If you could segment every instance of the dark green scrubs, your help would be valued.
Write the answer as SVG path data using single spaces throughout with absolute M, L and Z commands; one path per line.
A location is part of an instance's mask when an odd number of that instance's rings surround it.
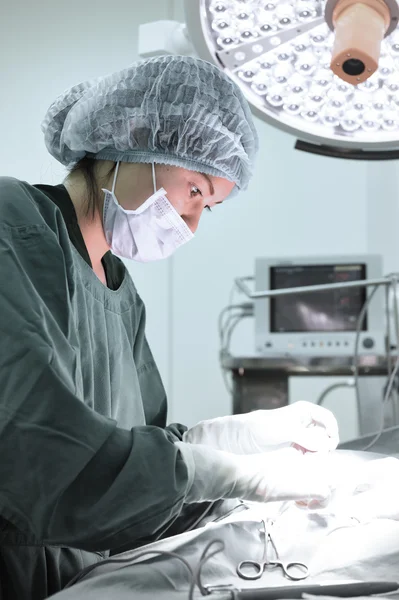
M 166 427 L 167 404 L 163 386 L 145 337 L 145 308 L 122 261 L 108 252 L 103 259 L 108 285 L 104 286 L 93 272 L 71 200 L 64 186 L 35 186 L 10 178 L 0 178 L 0 599 L 40 600 L 61 589 L 80 569 L 107 556 L 178 531 L 176 518 L 181 519 L 188 479 L 187 467 L 173 442 L 180 438 L 185 428 L 177 425 Z

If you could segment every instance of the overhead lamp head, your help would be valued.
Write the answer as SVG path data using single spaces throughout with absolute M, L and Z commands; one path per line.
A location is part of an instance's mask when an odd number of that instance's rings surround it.
M 385 151 L 399 148 L 399 55 L 398 0 L 184 0 L 187 27 L 189 36 L 198 55 L 215 63 L 232 77 L 242 89 L 258 117 L 292 134 L 298 139 L 320 145 L 374 151 Z M 345 38 L 342 32 L 349 31 L 346 18 L 353 24 L 361 10 L 364 24 L 371 13 L 375 18 L 369 30 L 380 28 L 379 38 L 374 38 L 374 46 L 370 47 L 370 33 L 357 30 L 357 46 L 352 37 Z M 339 62 L 340 72 L 331 69 L 332 55 Z M 342 59 L 338 60 L 339 52 L 344 52 Z M 386 11 L 390 14 L 387 28 Z

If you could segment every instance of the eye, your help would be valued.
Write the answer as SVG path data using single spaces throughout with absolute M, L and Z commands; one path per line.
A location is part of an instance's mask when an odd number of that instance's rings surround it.
M 203 195 L 201 191 L 198 187 L 193 184 L 191 184 L 191 188 L 190 195 L 191 198 L 195 198 L 199 196 L 201 196 L 202 198 Z M 210 212 L 212 212 L 210 206 L 206 205 L 203 208 Z
M 193 198 L 199 196 L 197 195 L 202 196 L 202 192 L 201 191 L 197 186 L 193 185 L 191 185 L 190 197 Z

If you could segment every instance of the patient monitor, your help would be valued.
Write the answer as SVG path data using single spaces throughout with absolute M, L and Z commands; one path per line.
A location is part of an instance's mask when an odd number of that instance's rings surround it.
M 265 355 L 280 354 L 323 356 L 350 356 L 355 352 L 356 333 L 360 313 L 365 302 L 373 287 L 351 287 L 332 290 L 285 295 L 268 298 L 259 298 L 255 300 L 255 332 L 257 352 Z M 343 256 L 272 258 L 257 258 L 255 269 L 256 290 L 278 290 L 297 287 L 377 279 L 382 278 L 382 257 L 375 255 L 349 255 Z M 360 330 L 358 345 L 359 354 L 383 355 L 385 350 L 384 289 L 379 287 L 369 305 Z

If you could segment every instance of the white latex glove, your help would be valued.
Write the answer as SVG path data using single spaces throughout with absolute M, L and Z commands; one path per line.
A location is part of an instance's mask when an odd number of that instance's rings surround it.
M 339 441 L 338 426 L 336 419 L 331 411 L 310 402 L 301 401 L 278 409 L 266 410 L 259 410 L 248 413 L 223 417 L 202 421 L 184 433 L 183 441 L 192 444 L 202 444 L 217 449 L 236 454 L 255 454 L 281 445 L 295 444 L 309 451 L 327 451 L 334 450 L 337 446 Z
M 326 504 L 334 488 L 334 482 L 330 480 L 322 458 L 327 454 L 305 454 L 293 448 L 287 448 L 255 455 L 235 455 L 200 445 L 193 445 L 182 442 L 176 442 L 189 471 L 189 487 L 185 501 L 189 503 L 216 500 L 222 498 L 236 498 L 261 502 L 283 500 L 300 500 L 310 504 L 314 501 Z

